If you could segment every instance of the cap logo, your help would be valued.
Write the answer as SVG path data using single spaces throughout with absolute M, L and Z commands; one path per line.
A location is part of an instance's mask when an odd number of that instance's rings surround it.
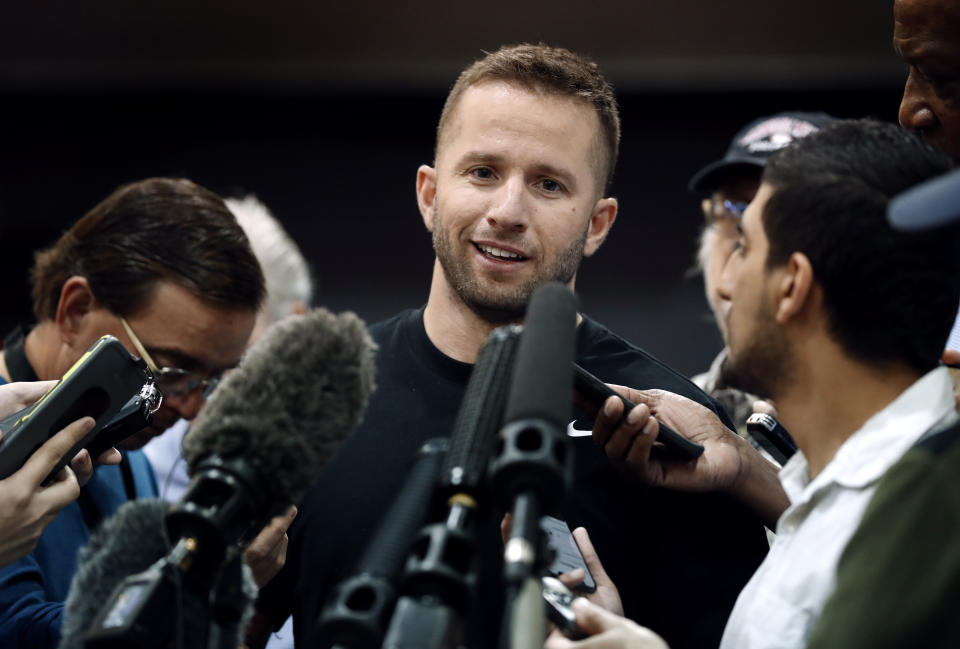
M 762 122 L 751 129 L 738 140 L 738 145 L 751 152 L 769 152 L 778 150 L 785 147 L 793 141 L 804 137 L 818 130 L 816 126 L 806 121 L 788 117 L 779 117 Z

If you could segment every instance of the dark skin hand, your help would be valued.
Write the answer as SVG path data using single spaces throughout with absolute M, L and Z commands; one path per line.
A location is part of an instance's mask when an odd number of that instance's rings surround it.
M 765 459 L 745 440 L 727 428 L 711 410 L 687 398 L 661 390 L 636 390 L 622 386 L 611 385 L 617 392 L 638 405 L 624 417 L 622 400 L 610 397 L 597 414 L 593 430 L 594 441 L 601 446 L 612 463 L 633 477 L 650 485 L 691 492 L 726 491 L 752 509 L 772 528 L 789 503 L 777 477 L 779 467 Z M 694 461 L 671 460 L 652 453 L 659 430 L 658 418 L 682 435 L 704 447 L 704 453 Z

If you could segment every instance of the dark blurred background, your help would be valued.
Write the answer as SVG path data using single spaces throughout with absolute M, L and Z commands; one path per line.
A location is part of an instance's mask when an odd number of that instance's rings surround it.
M 689 277 L 700 220 L 698 202 L 684 190 L 690 174 L 722 154 L 733 133 L 752 117 L 787 109 L 825 110 L 841 117 L 871 116 L 895 121 L 905 71 L 891 50 L 892 2 L 865 0 L 790 2 L 777 0 L 541 1 L 458 3 L 425 0 L 418 3 L 271 1 L 131 3 L 111 0 L 85 2 L 0 0 L 0 259 L 5 279 L 0 332 L 32 319 L 26 277 L 33 251 L 54 241 L 64 229 L 121 183 L 154 175 L 186 176 L 224 195 L 254 193 L 270 207 L 305 251 L 317 278 L 317 303 L 336 310 L 352 309 L 370 322 L 426 301 L 433 254 L 414 199 L 416 166 L 431 161 L 434 129 L 446 93 L 462 66 L 503 43 L 540 40 L 592 55 L 616 86 L 622 110 L 623 138 L 613 192 L 622 209 L 607 244 L 581 268 L 578 284 L 583 310 L 686 374 L 702 371 L 720 346 L 697 277 Z

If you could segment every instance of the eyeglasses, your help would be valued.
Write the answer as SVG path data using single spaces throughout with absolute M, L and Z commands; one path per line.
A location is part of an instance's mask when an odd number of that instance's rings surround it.
M 712 223 L 719 220 L 726 219 L 739 220 L 748 206 L 749 202 L 738 201 L 734 201 L 727 199 L 722 200 L 712 197 L 703 199 L 701 206 L 703 212 L 707 223 Z
M 164 396 L 178 396 L 191 393 L 198 388 L 202 388 L 202 394 L 204 399 L 208 398 L 220 381 L 220 376 L 205 377 L 197 373 L 180 368 L 160 367 L 156 364 L 126 320 L 120 315 L 120 320 L 126 332 L 134 346 L 153 374 L 156 380 L 157 387 Z

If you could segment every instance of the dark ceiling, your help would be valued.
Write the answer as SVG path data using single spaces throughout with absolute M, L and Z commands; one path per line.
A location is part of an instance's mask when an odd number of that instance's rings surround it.
M 896 82 L 903 74 L 890 46 L 892 2 L 875 0 L 640 0 L 633 2 L 554 0 L 470 3 L 429 0 L 411 3 L 362 0 L 351 2 L 311 2 L 294 0 L 214 2 L 171 0 L 163 2 L 36 0 L 1 0 L 0 5 L 0 85 L 8 91 L 53 88 L 199 86 L 206 88 L 233 87 L 401 86 L 409 89 L 446 87 L 466 61 L 503 43 L 541 40 L 593 55 L 621 91 L 707 90 L 712 88 L 789 89 L 800 87 L 877 87 Z

